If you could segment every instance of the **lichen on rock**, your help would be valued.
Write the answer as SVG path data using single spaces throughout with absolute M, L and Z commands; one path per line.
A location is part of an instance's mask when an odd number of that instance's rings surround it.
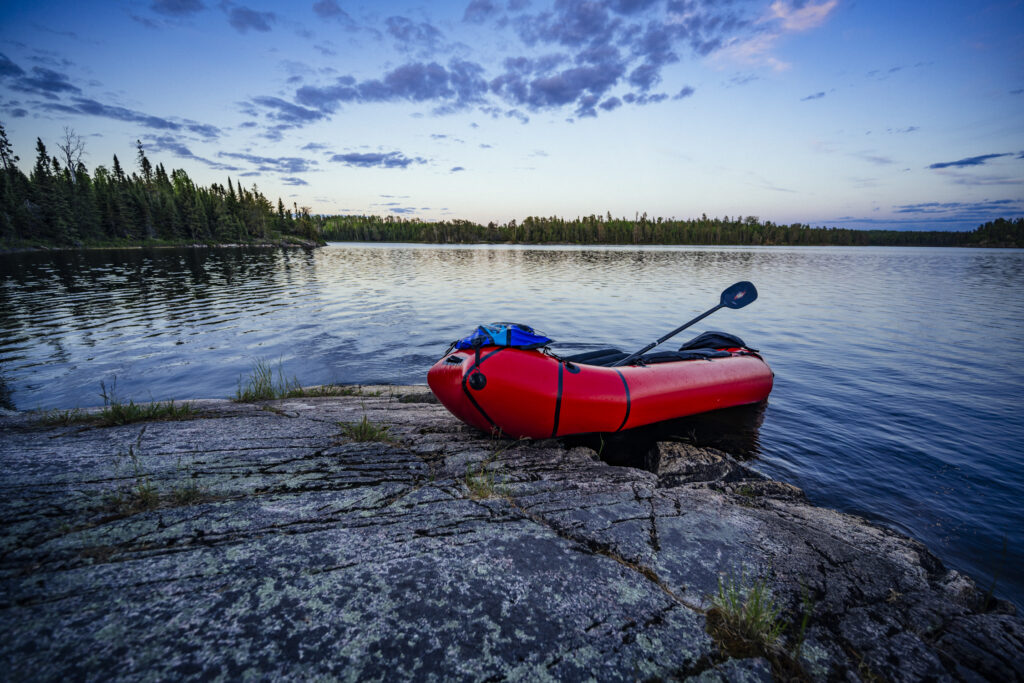
M 592 449 L 562 443 L 501 440 L 467 429 L 418 389 L 393 387 L 372 395 L 283 400 L 257 405 L 202 401 L 205 419 L 167 423 L 84 429 L 34 426 L 26 416 L 4 416 L 0 429 L 0 660 L 21 679 L 243 678 L 604 680 L 673 679 L 763 680 L 774 673 L 822 680 L 853 677 L 901 680 L 1024 677 L 1024 627 L 1004 602 L 984 612 L 982 596 L 968 578 L 948 570 L 920 543 L 855 517 L 810 505 L 797 488 L 765 478 L 721 451 L 660 443 L 648 470 L 606 465 Z M 782 657 L 731 657 L 707 631 L 707 614 L 720 577 L 740 572 L 764 581 L 780 608 Z M 155 489 L 157 504 L 146 509 L 112 509 L 108 498 L 141 474 Z M 364 420 L 387 428 L 390 441 L 353 441 L 338 427 Z M 466 473 L 480 473 L 498 495 L 474 495 Z M 117 459 L 129 444 L 138 444 L 136 469 L 126 472 Z M 194 498 L 171 494 L 187 485 L 204 493 Z M 812 607 L 803 633 L 798 627 L 809 603 Z

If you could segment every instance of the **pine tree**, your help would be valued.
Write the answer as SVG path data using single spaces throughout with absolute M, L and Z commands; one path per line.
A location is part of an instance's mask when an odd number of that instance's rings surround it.
M 21 159 L 13 153 L 12 147 L 9 141 L 3 124 L 0 121 L 0 156 L 5 172 L 10 172 L 16 168 L 16 163 Z

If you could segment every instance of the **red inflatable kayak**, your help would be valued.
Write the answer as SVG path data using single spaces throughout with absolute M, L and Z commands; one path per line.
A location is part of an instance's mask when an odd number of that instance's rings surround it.
M 773 386 L 773 372 L 755 351 L 740 347 L 700 349 L 704 353 L 670 352 L 641 357 L 638 364 L 615 367 L 608 364 L 628 355 L 611 349 L 561 359 L 543 349 L 526 350 L 507 346 L 493 345 L 449 352 L 430 369 L 427 382 L 435 395 L 455 416 L 475 427 L 513 437 L 545 438 L 592 432 L 613 432 L 713 410 L 760 402 L 767 398 Z

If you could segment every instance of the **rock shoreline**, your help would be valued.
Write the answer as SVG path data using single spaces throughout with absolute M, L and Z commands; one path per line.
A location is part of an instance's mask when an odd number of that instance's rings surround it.
M 277 678 L 367 680 L 767 680 L 792 677 L 814 680 L 1024 680 L 1024 626 L 1009 604 L 987 598 L 968 577 L 946 569 L 922 544 L 848 514 L 811 506 L 797 487 L 764 478 L 720 451 L 662 442 L 647 457 L 648 470 L 604 464 L 594 450 L 561 442 L 495 440 L 461 425 L 419 387 L 384 387 L 375 395 L 292 399 L 249 404 L 202 400 L 200 419 L 106 427 L 38 427 L 27 414 L 0 418 L 0 662 L 13 680 Z M 776 648 L 740 652 L 707 629 L 720 578 L 764 581 L 781 610 L 782 635 Z M 389 441 L 356 441 L 344 427 L 365 419 L 388 428 Z

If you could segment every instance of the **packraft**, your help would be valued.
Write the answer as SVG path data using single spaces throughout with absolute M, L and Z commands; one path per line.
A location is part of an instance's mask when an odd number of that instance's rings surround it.
M 545 438 L 592 432 L 613 432 L 718 409 L 765 401 L 773 385 L 773 373 L 758 352 L 730 333 L 705 332 L 675 350 L 633 355 L 611 348 L 560 357 L 547 346 L 552 340 L 527 326 L 513 323 L 497 323 L 478 327 L 473 333 L 453 343 L 428 372 L 428 384 L 441 403 L 459 419 L 477 428 L 511 437 Z

